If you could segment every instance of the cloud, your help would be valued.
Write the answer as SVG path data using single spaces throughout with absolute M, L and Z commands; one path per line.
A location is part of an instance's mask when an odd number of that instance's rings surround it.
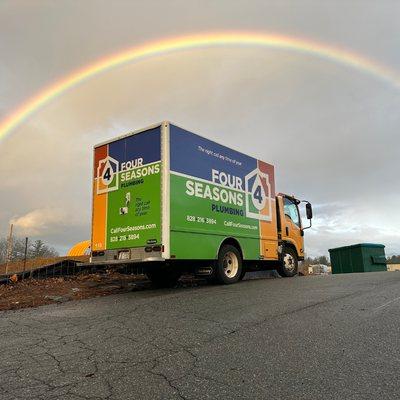
M 19 235 L 34 236 L 46 236 L 60 230 L 60 227 L 70 224 L 67 213 L 63 209 L 47 208 L 33 210 L 23 215 L 12 218 L 10 223 L 13 224 L 16 231 Z
M 306 243 L 306 248 L 309 256 L 317 256 L 323 254 L 328 254 L 328 249 L 338 247 L 359 243 L 377 243 L 386 245 L 386 255 L 399 254 L 400 234 L 400 222 L 399 217 L 387 215 L 386 207 L 395 206 L 398 202 L 397 198 L 392 199 L 388 196 L 385 200 L 387 206 L 383 209 L 376 208 L 367 205 L 340 203 L 328 203 L 315 207 L 313 224 L 313 228 L 306 231 L 305 239 Z

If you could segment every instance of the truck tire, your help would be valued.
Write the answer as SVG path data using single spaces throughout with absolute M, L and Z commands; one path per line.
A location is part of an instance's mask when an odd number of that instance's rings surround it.
M 174 269 L 163 269 L 165 268 L 157 270 L 151 271 L 145 273 L 155 287 L 160 288 L 170 288 L 175 287 L 181 275 L 181 272 Z
M 215 278 L 218 283 L 223 284 L 232 284 L 238 282 L 242 274 L 243 267 L 241 254 L 237 248 L 231 245 L 225 245 L 221 247 L 219 252 L 215 270 Z
M 282 260 L 279 268 L 278 269 L 279 274 L 283 277 L 292 277 L 296 275 L 298 271 L 298 259 L 297 252 L 291 247 L 284 247 L 282 255 Z
M 247 271 L 246 272 L 246 268 L 242 265 L 242 270 L 241 274 L 239 278 L 239 281 L 243 280 Z

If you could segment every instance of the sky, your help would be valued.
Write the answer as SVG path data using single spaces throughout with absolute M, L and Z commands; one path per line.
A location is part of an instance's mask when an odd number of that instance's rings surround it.
M 243 46 L 227 46 L 180 51 L 125 64 L 92 77 L 58 96 L 18 125 L 7 138 L 0 140 L 0 238 L 5 236 L 12 221 L 16 235 L 43 239 L 63 253 L 76 242 L 90 238 L 92 149 L 94 144 L 163 120 L 170 120 L 187 129 L 276 165 L 277 190 L 311 201 L 314 206 L 313 228 L 306 232 L 306 252 L 311 256 L 327 254 L 329 248 L 359 242 L 385 243 L 387 255 L 400 254 L 400 182 L 399 174 L 400 122 L 400 87 L 364 71 L 311 55 L 288 50 Z M 114 53 L 150 42 L 171 37 L 220 31 L 240 31 L 276 34 L 315 41 L 361 55 L 400 75 L 400 1 L 237 1 L 233 0 L 137 1 L 44 1 L 0 0 L 0 122 L 35 94 L 76 70 Z

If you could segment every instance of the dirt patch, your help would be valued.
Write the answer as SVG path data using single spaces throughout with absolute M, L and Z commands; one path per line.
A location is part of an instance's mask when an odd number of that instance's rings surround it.
M 68 301 L 108 295 L 115 293 L 121 293 L 130 291 L 147 289 L 151 287 L 151 283 L 142 275 L 130 275 L 107 271 L 101 274 L 90 274 L 71 277 L 62 277 L 42 279 L 38 280 L 32 279 L 28 279 L 13 283 L 4 285 L 0 285 L 0 310 L 18 309 Z
M 117 272 L 112 270 L 106 270 L 101 272 L 89 274 L 86 273 L 74 276 L 60 277 L 55 277 L 43 279 L 26 279 L 5 284 L 0 285 L 0 311 L 8 310 L 12 310 L 56 303 L 61 303 L 73 300 L 77 300 L 113 294 L 152 289 L 152 285 L 145 275 L 137 275 Z M 177 287 L 193 287 L 200 286 L 207 284 L 207 280 L 188 275 L 183 275 L 178 283 Z M 275 271 L 261 271 L 246 274 L 245 280 L 273 278 L 280 277 Z

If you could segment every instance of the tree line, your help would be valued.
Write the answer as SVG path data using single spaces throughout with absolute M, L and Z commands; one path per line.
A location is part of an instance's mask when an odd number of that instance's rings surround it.
M 390 264 L 400 264 L 400 255 L 394 255 L 390 257 L 387 257 L 387 262 Z
M 27 253 L 27 259 L 44 258 L 50 258 L 59 256 L 58 252 L 52 247 L 48 245 L 43 241 L 39 239 L 34 240 L 28 240 Z M 10 257 L 10 261 L 19 261 L 24 259 L 25 253 L 25 238 L 14 237 L 13 242 L 12 251 Z M 0 238 L 0 264 L 7 262 L 8 242 L 8 238 Z
M 328 257 L 324 255 L 322 256 L 316 257 L 314 258 L 310 257 L 306 257 L 304 261 L 306 265 L 316 265 L 320 264 L 325 265 L 330 265 L 330 262 Z
M 329 257 L 325 256 L 320 256 L 314 258 L 310 257 L 306 257 L 305 260 L 305 264 L 308 265 L 318 265 L 316 264 L 330 265 Z M 400 255 L 392 255 L 394 256 L 387 257 L 387 263 L 390 264 L 400 264 Z

